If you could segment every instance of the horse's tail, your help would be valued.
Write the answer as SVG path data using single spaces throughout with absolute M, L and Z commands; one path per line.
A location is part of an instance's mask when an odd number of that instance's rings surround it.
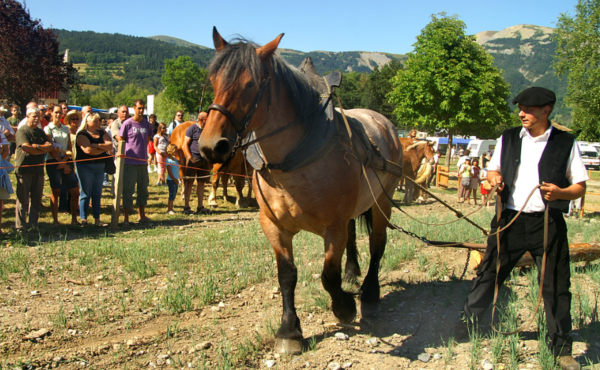
M 369 209 L 357 217 L 360 227 L 366 230 L 368 235 L 371 235 L 373 228 L 373 213 L 372 208 L 369 208 Z

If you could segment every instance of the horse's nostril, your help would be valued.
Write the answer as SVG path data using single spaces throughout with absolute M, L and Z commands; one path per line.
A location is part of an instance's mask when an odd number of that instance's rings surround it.
M 228 140 L 227 139 L 223 139 L 218 141 L 213 150 L 217 155 L 221 156 L 225 156 L 230 153 L 229 152 L 231 148 L 231 147 Z

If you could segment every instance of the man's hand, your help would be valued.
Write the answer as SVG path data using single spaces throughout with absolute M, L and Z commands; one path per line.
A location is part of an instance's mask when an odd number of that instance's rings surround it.
M 504 187 L 503 178 L 500 174 L 499 172 L 491 171 L 490 172 L 489 170 L 487 179 L 490 184 L 492 188 L 497 185 L 495 184 L 500 184 L 497 190 L 498 192 L 502 191 Z
M 175 179 L 173 180 L 176 185 L 179 185 L 180 183 L 179 179 Z
M 71 170 L 69 166 L 67 165 L 65 165 L 64 170 L 64 174 L 66 175 L 71 173 Z
M 540 188 L 542 195 L 543 199 L 550 202 L 558 199 L 562 199 L 561 196 L 562 189 L 555 185 L 556 184 L 551 184 L 544 182 L 542 182 L 542 186 Z

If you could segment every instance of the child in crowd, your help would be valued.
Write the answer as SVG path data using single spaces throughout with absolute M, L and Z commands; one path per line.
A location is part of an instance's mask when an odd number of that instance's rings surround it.
M 480 182 L 479 181 L 480 169 L 479 164 L 479 160 L 477 158 L 473 159 L 472 163 L 470 186 L 473 197 L 474 205 L 477 205 L 477 191 L 479 187 Z
M 485 204 L 486 208 L 489 208 L 490 204 L 490 202 L 487 198 L 490 191 L 492 187 L 491 186 L 487 180 L 487 175 L 488 173 L 487 168 L 483 168 L 480 173 L 481 187 L 482 200 Z
M 157 129 L 157 133 L 154 137 L 154 145 L 156 160 L 155 160 L 157 169 L 158 177 L 157 186 L 166 185 L 165 176 L 166 163 L 167 153 L 167 148 L 169 144 L 169 139 L 166 133 L 167 129 L 165 123 L 160 123 Z
M 470 204 L 470 198 L 469 200 L 471 190 L 470 186 L 471 178 L 471 169 L 472 171 L 471 162 L 471 158 L 466 159 L 459 169 L 459 173 L 461 177 L 461 183 L 462 187 L 458 202 L 461 203 L 466 199 L 468 204 Z
M 173 208 L 173 204 L 177 194 L 179 182 L 179 164 L 174 155 L 177 149 L 177 145 L 169 144 L 167 147 L 166 152 L 167 156 L 166 163 L 167 180 L 166 181 L 169 191 L 168 206 L 167 215 L 174 215 L 176 214 Z

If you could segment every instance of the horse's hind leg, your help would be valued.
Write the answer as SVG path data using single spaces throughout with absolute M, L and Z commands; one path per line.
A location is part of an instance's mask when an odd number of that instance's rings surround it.
M 234 176 L 234 181 L 236 193 L 236 204 L 235 204 L 237 208 L 243 207 L 247 207 L 247 203 L 243 197 L 243 190 L 245 183 L 245 178 L 240 176 Z
M 324 268 L 321 277 L 322 282 L 325 289 L 330 295 L 332 300 L 332 309 L 335 316 L 343 323 L 348 323 L 353 321 L 356 315 L 356 304 L 353 297 L 350 293 L 343 291 L 341 286 L 342 282 L 341 273 L 341 261 L 346 244 L 348 240 L 347 226 L 345 223 L 332 226 L 323 235 L 325 243 L 325 257 Z
M 300 354 L 302 350 L 302 341 L 303 337 L 299 319 L 297 315 L 294 303 L 295 295 L 295 289 L 297 281 L 297 268 L 294 263 L 292 242 L 293 234 L 285 230 L 282 230 L 266 217 L 262 216 L 261 222 L 265 235 L 271 244 L 275 252 L 277 265 L 279 285 L 282 293 L 283 307 L 283 312 L 281 320 L 281 326 L 275 335 L 276 339 L 275 352 L 294 354 Z
M 348 226 L 348 239 L 346 249 L 346 259 L 344 280 L 349 282 L 356 281 L 361 274 L 360 267 L 358 261 L 358 254 L 356 242 L 356 219 L 350 219 Z
M 361 288 L 361 316 L 370 316 L 380 311 L 380 299 L 379 270 L 380 262 L 385 250 L 387 238 L 386 230 L 388 224 L 388 220 L 391 214 L 391 205 L 384 193 L 378 200 L 381 210 L 375 204 L 372 208 L 373 216 L 373 228 L 370 237 L 370 252 L 371 258 L 368 271 Z

